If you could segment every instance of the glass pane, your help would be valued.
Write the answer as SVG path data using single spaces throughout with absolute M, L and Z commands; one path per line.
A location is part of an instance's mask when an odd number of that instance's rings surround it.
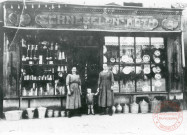
M 148 64 L 143 64 L 145 65 L 137 66 L 136 67 L 136 83 L 137 91 L 141 92 L 139 91 L 146 92 L 150 92 L 151 90 L 151 72 L 150 65 Z
M 120 76 L 121 74 L 120 80 L 121 78 L 120 82 L 121 92 L 135 92 L 135 76 L 136 78 L 135 73 L 135 67 L 133 66 L 121 66 L 120 69 Z
M 166 56 L 164 44 L 164 38 L 156 37 L 152 37 L 151 40 L 151 44 L 152 48 L 151 50 L 152 54 L 151 59 L 152 66 L 151 64 L 152 70 L 152 91 L 166 91 L 166 72 L 167 74 L 165 60 L 166 60 Z
M 119 54 L 118 56 L 119 52 L 118 54 L 119 49 L 118 44 L 118 37 L 105 37 L 105 45 L 103 47 L 103 63 L 114 64 L 120 63 L 119 62 Z
M 18 90 L 19 84 L 18 86 L 19 76 L 19 71 L 20 57 L 19 53 L 20 51 L 18 38 L 16 36 L 14 40 L 13 38 L 14 36 L 6 34 L 4 42 L 4 52 L 3 63 L 4 73 L 3 71 L 4 76 L 6 76 L 3 81 L 4 89 L 5 90 L 6 90 L 4 95 L 8 98 L 9 97 L 17 97 L 18 95 Z
M 114 78 L 114 86 L 112 86 L 113 91 L 115 92 L 119 92 L 119 65 L 108 65 L 109 69 L 113 72 Z
M 105 45 L 114 45 L 118 46 L 118 37 L 112 36 L 105 36 Z
M 120 37 L 120 57 L 121 63 L 134 63 L 134 57 L 135 59 L 134 50 L 134 38 L 132 37 Z
M 150 61 L 150 54 L 151 56 L 149 42 L 149 38 L 145 37 L 136 37 L 136 63 L 149 63 Z
M 105 39 L 105 45 L 103 47 L 103 63 L 107 63 L 111 71 L 113 72 L 114 76 L 114 86 L 112 88 L 114 92 L 119 92 L 119 60 L 120 62 L 119 56 L 119 52 L 118 37 L 108 36 L 106 36 Z

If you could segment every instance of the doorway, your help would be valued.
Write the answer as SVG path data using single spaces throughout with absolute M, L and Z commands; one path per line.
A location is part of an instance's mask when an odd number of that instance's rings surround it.
M 79 36 L 75 39 L 78 39 L 72 48 L 72 65 L 77 67 L 78 73 L 79 74 L 81 78 L 82 90 L 83 96 L 82 94 L 82 99 L 83 113 L 86 112 L 86 100 L 87 88 L 91 88 L 92 89 L 92 93 L 94 93 L 97 91 L 98 83 L 98 78 L 100 70 L 100 64 L 101 60 L 100 55 L 100 50 L 101 45 L 97 42 L 97 39 L 92 36 Z M 97 100 L 95 97 L 95 102 L 97 105 Z

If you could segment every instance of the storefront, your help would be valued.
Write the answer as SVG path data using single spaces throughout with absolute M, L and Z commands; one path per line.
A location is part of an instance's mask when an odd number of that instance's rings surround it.
M 24 4 L 21 2 L 12 2 L 8 1 L 3 4 L 4 22 L 3 31 L 4 29 L 3 77 L 4 108 L 15 107 L 24 108 L 42 106 L 65 106 L 65 96 L 66 90 L 64 82 L 58 85 L 58 78 L 63 79 L 71 70 L 71 66 L 76 66 L 81 77 L 83 91 L 85 94 L 87 88 L 92 88 L 92 92 L 96 92 L 98 75 L 102 68 L 102 63 L 107 63 L 114 74 L 115 83 L 113 87 L 115 98 L 115 103 L 128 104 L 135 100 L 137 103 L 143 99 L 149 102 L 155 98 L 159 100 L 171 100 L 175 97 L 183 104 L 186 92 L 184 89 L 184 72 L 183 68 L 185 65 L 181 23 L 182 9 L 166 9 L 127 7 L 101 6 L 70 5 L 59 3 L 50 3 L 28 2 Z

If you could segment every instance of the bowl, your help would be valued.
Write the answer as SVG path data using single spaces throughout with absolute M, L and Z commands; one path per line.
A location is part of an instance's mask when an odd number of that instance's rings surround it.
M 4 112 L 6 120 L 14 121 L 19 120 L 22 118 L 22 112 L 24 111 L 20 110 L 12 110 L 14 111 L 10 111 Z

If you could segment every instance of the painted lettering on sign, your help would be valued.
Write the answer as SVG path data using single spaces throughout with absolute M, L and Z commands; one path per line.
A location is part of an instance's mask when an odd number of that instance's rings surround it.
M 154 17 L 149 17 L 143 16 L 145 17 L 137 16 L 133 17 L 129 16 L 102 16 L 98 15 L 96 16 L 82 15 L 76 14 L 78 15 L 71 15 L 53 14 L 37 14 L 35 18 L 35 22 L 39 25 L 43 27 L 47 27 L 47 25 L 51 26 L 52 25 L 71 25 L 78 26 L 82 25 L 95 26 L 93 25 L 100 26 L 104 25 L 109 26 L 131 28 L 143 28 L 151 30 L 157 27 L 158 25 L 158 20 L 153 18 Z
M 170 17 L 170 19 L 166 16 L 149 16 L 125 15 L 119 14 L 121 15 L 113 14 L 101 14 L 79 13 L 74 13 L 52 12 L 45 11 L 41 12 L 37 12 L 33 13 L 27 12 L 21 14 L 21 12 L 17 12 L 10 9 L 7 9 L 6 17 L 5 22 L 5 26 L 27 27 L 38 28 L 45 28 L 66 29 L 79 29 L 100 30 L 113 30 L 134 31 L 154 31 L 159 30 L 157 31 L 168 30 L 172 30 L 172 31 L 177 29 L 180 23 L 179 19 L 181 19 L 177 16 L 175 16 L 175 18 Z

